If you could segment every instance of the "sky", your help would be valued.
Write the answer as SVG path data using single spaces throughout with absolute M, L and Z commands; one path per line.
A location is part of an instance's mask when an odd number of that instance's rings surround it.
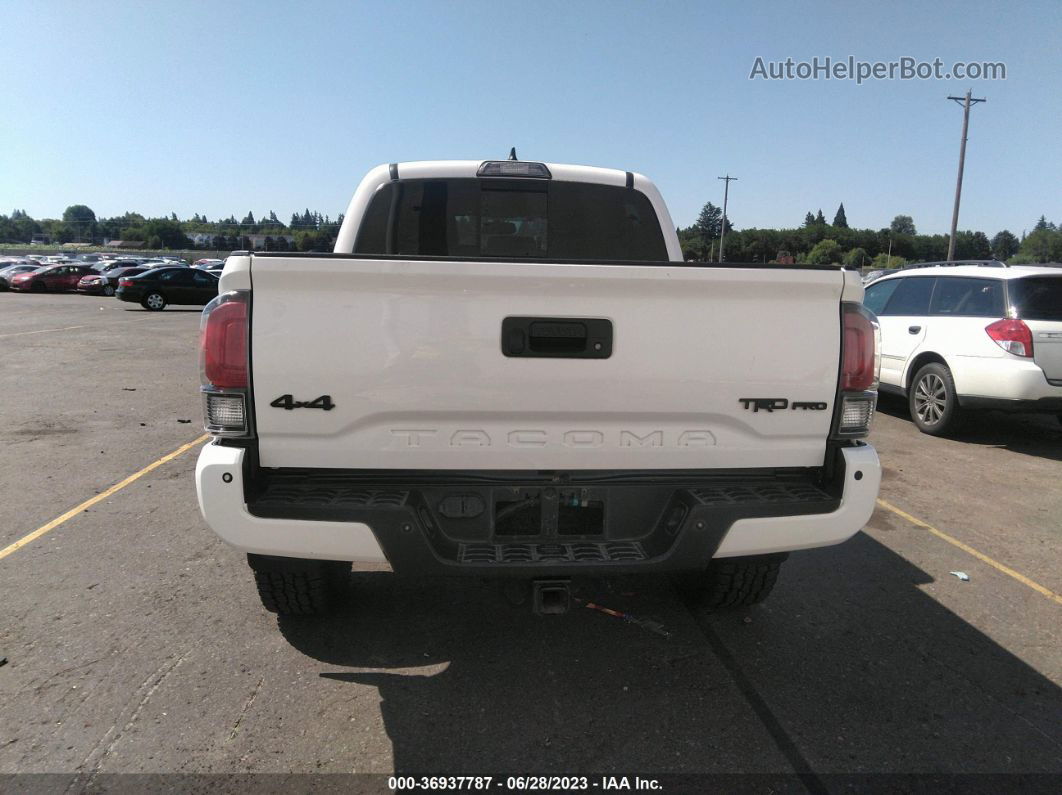
M 842 201 L 851 227 L 883 228 L 897 214 L 912 215 L 919 233 L 946 233 L 950 227 L 963 109 L 945 98 L 971 90 L 988 101 L 972 108 L 959 228 L 995 232 L 1029 230 L 1041 214 L 1062 223 L 1062 2 L 656 2 L 272 2 L 74 2 L 2 0 L 0 48 L 0 213 L 22 208 L 35 217 L 58 217 L 68 204 L 88 204 L 101 217 L 136 211 L 148 215 L 227 217 L 275 211 L 282 220 L 305 207 L 334 216 L 342 212 L 362 175 L 376 164 L 411 160 L 504 158 L 514 145 L 521 159 L 612 167 L 646 174 L 659 186 L 678 226 L 690 225 L 706 201 L 722 205 L 723 175 L 732 174 L 728 215 L 736 228 L 799 226 L 807 211 L 821 209 L 829 221 Z M 871 61 L 900 59 L 1004 62 L 1006 80 L 750 80 L 755 60 L 800 62 L 814 57 Z

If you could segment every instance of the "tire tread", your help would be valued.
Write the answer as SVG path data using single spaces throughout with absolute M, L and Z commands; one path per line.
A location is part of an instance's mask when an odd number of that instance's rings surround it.
M 700 606 L 708 608 L 736 608 L 754 605 L 764 600 L 771 592 L 777 581 L 781 565 L 787 556 L 782 554 L 729 559 L 725 558 L 713 560 L 704 574 L 700 575 L 692 588 L 687 588 Z
M 332 561 L 310 561 L 292 560 L 288 562 L 265 561 L 257 556 L 248 556 L 259 596 L 264 608 L 270 612 L 286 616 L 307 616 L 325 613 L 333 606 L 335 597 L 349 574 L 351 564 Z

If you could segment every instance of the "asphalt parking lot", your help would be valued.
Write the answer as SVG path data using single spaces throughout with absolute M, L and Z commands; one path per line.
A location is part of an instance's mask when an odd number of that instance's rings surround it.
M 195 505 L 195 446 L 0 559 L 0 766 L 0 773 L 158 773 L 341 772 L 457 774 L 724 773 L 800 774 L 805 787 L 830 789 L 837 774 L 1062 774 L 1062 425 L 1052 417 L 985 416 L 959 441 L 919 435 L 898 402 L 885 399 L 872 436 L 886 469 L 881 498 L 921 524 L 882 506 L 864 532 L 842 546 L 792 555 L 769 602 L 737 614 L 705 615 L 689 610 L 664 578 L 578 583 L 578 595 L 664 624 L 669 639 L 589 609 L 544 619 L 504 600 L 492 585 L 469 581 L 400 580 L 383 571 L 355 572 L 351 603 L 338 616 L 300 623 L 279 622 L 260 607 L 244 560 L 206 528 Z M 113 299 L 0 293 L 0 550 L 202 435 L 195 351 L 199 310 L 179 307 L 153 314 Z

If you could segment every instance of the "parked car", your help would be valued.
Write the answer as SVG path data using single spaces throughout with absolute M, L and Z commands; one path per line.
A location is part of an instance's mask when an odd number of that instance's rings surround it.
M 163 310 L 168 304 L 189 305 L 206 305 L 218 295 L 218 277 L 202 270 L 185 267 L 150 268 L 136 276 L 119 278 L 116 294 L 121 300 L 139 303 L 146 309 L 154 311 Z
M 140 264 L 137 260 L 129 259 L 118 259 L 101 262 L 95 265 L 95 269 L 101 273 L 106 273 L 116 269 L 120 269 L 138 266 Z
M 863 284 L 868 285 L 873 282 L 882 277 L 897 272 L 899 268 L 884 268 L 868 271 L 862 278 Z
M 265 609 L 300 616 L 325 609 L 349 577 L 351 561 L 389 563 L 396 574 L 523 578 L 538 613 L 561 613 L 569 607 L 569 577 L 656 572 L 684 574 L 692 597 L 711 607 L 742 607 L 766 598 L 789 551 L 838 544 L 861 530 L 874 509 L 882 470 L 867 437 L 877 398 L 876 322 L 862 306 L 863 287 L 855 270 L 806 265 L 684 263 L 675 225 L 657 188 L 644 176 L 621 170 L 511 160 L 393 163 L 372 169 L 353 195 L 332 254 L 257 252 L 229 256 L 221 293 L 203 312 L 200 355 L 205 428 L 225 443 L 204 445 L 196 470 L 199 504 L 207 523 L 221 538 L 245 552 Z
M 103 273 L 95 273 L 84 276 L 78 284 L 77 289 L 80 294 L 114 296 L 119 285 L 119 280 L 123 277 L 129 278 L 144 273 L 146 269 L 140 266 L 126 266 L 109 270 Z
M 41 266 L 34 264 L 13 264 L 0 269 L 0 291 L 7 291 L 10 287 L 10 281 L 14 276 L 38 270 Z
M 955 431 L 964 412 L 980 409 L 1054 413 L 1062 418 L 1062 270 L 1033 266 L 985 265 L 909 267 L 866 286 L 864 305 L 878 316 L 881 328 L 881 390 L 906 396 L 914 425 L 927 434 L 942 435 Z
M 90 264 L 65 264 L 45 266 L 13 277 L 10 282 L 10 289 L 18 291 L 32 291 L 36 292 L 55 291 L 75 291 L 81 278 L 85 275 L 94 272 Z

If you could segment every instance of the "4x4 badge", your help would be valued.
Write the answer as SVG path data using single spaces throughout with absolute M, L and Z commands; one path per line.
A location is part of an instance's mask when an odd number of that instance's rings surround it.
M 329 395 L 323 395 L 311 401 L 294 401 L 292 394 L 285 394 L 271 401 L 270 406 L 287 410 L 293 410 L 299 408 L 322 409 L 327 411 L 336 407 Z

